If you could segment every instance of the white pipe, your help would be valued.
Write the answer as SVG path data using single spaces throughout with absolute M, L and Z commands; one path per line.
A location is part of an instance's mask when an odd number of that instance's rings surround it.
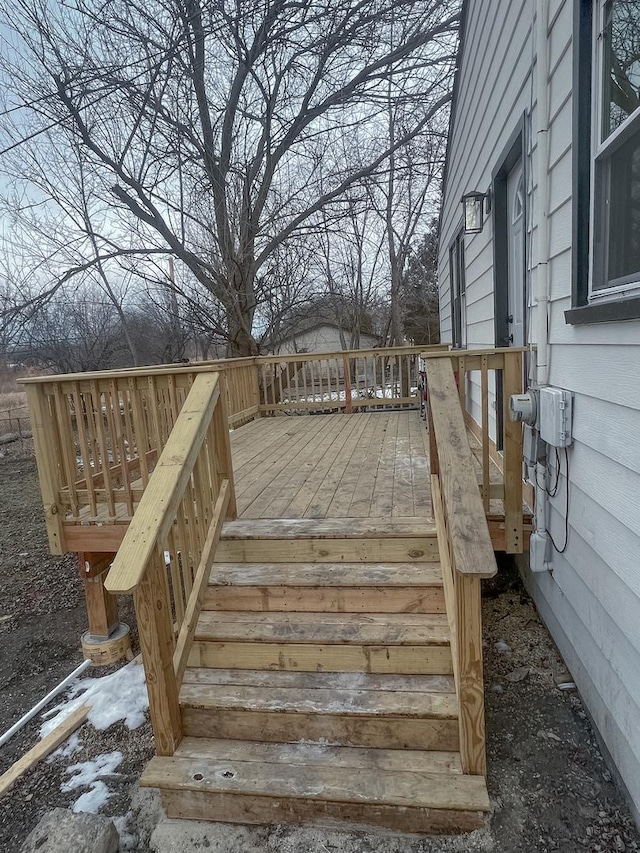
M 91 665 L 92 661 L 88 658 L 52 690 L 0 737 L 0 747 L 4 744 L 56 696 L 63 690 L 76 678 L 80 675 Z
M 536 282 L 536 338 L 534 342 L 537 347 L 537 387 L 548 385 L 549 369 L 549 345 L 548 312 L 550 293 L 550 283 L 548 265 L 549 255 L 548 206 L 548 59 L 547 39 L 548 0 L 537 0 L 536 9 L 536 42 L 537 140 L 537 198 L 535 207 L 537 211 L 537 259 Z

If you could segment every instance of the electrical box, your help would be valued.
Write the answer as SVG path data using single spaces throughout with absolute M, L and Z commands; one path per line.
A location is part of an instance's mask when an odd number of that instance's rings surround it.
M 542 440 L 538 431 L 533 427 L 525 424 L 523 428 L 523 457 L 526 465 L 530 467 L 542 461 L 546 458 L 546 444 Z
M 542 440 L 555 447 L 568 447 L 572 441 L 572 405 L 573 397 L 572 393 L 562 389 L 550 387 L 542 387 L 539 392 L 539 429 Z

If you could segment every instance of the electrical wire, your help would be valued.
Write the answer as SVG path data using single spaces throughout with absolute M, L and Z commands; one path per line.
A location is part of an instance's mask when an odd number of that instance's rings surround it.
M 547 528 L 544 532 L 548 535 L 553 547 L 558 554 L 563 554 L 567 548 L 569 536 L 569 457 L 568 450 L 565 446 L 564 450 L 565 454 L 565 465 L 566 469 L 565 482 L 565 488 L 566 494 L 564 519 L 565 517 L 565 542 L 561 549 L 556 544 L 551 533 Z M 556 447 L 556 453 L 559 464 L 560 456 Z M 558 481 L 560 477 L 560 471 L 558 467 Z

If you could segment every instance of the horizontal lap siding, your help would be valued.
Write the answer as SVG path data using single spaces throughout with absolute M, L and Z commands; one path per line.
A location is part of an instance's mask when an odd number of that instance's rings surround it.
M 441 326 L 444 340 L 451 340 L 451 313 L 448 250 L 462 223 L 461 195 L 472 189 L 487 190 L 491 182 L 491 173 L 497 157 L 530 101 L 529 75 L 531 60 L 530 32 L 531 16 L 529 0 L 491 0 L 481 3 L 477 0 L 469 3 L 458 99 L 449 145 L 449 160 L 442 215 L 439 267 Z M 482 233 L 466 240 L 467 286 L 467 312 L 479 301 L 488 301 L 492 306 L 483 308 L 481 314 L 471 310 L 471 320 L 467 332 L 468 347 L 493 346 L 495 338 L 493 314 L 493 229 L 490 215 Z M 494 95 L 505 79 L 509 83 L 502 97 L 497 100 Z M 507 53 L 499 48 L 507 45 Z
M 564 555 L 553 553 L 553 573 L 528 574 L 527 583 L 578 684 L 585 701 L 640 813 L 640 321 L 573 327 L 565 323 L 564 312 L 571 307 L 572 173 L 572 3 L 562 0 L 549 1 L 548 134 L 550 384 L 574 391 L 574 443 L 570 451 L 569 543 Z M 536 215 L 537 169 L 535 81 L 528 76 L 531 64 L 531 3 L 470 0 L 456 112 L 449 148 L 449 164 L 444 196 L 440 258 L 441 320 L 446 341 L 451 335 L 448 248 L 461 223 L 460 199 L 465 190 L 489 188 L 492 172 L 512 130 L 526 108 L 532 128 L 528 151 L 529 257 L 536 264 L 538 237 Z M 493 290 L 493 219 L 490 215 L 481 234 L 467 239 L 467 335 L 469 348 L 494 345 Z M 550 529 L 559 546 L 565 537 L 565 476 L 556 497 L 550 501 Z M 479 377 L 469 377 L 468 410 L 478 420 L 480 416 Z M 536 266 L 529 270 L 531 293 L 536 293 Z M 532 307 L 529 328 L 537 329 Z M 490 417 L 495 417 L 492 395 Z
M 549 178 L 550 284 L 550 383 L 574 392 L 574 443 L 569 452 L 570 470 L 569 539 L 565 554 L 553 553 L 553 574 L 530 574 L 528 583 L 574 675 L 586 703 L 634 801 L 637 815 L 640 809 L 640 450 L 633 436 L 640 435 L 640 325 L 636 322 L 575 327 L 565 324 L 564 311 L 571 307 L 571 127 L 571 48 L 566 46 L 571 32 L 571 3 L 564 3 L 554 25 L 558 37 L 551 39 L 553 73 L 550 78 Z M 566 482 L 563 475 L 557 496 L 550 501 L 550 530 L 559 548 L 565 541 Z

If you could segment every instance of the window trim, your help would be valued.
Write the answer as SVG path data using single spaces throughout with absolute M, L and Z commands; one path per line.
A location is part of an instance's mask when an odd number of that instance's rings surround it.
M 449 246 L 450 295 L 452 328 L 452 346 L 456 349 L 466 349 L 467 336 L 466 331 L 466 272 L 464 256 L 465 252 L 464 241 L 465 236 L 463 226 L 456 231 L 456 233 Z M 459 290 L 456 299 L 456 285 Z
M 574 0 L 573 41 L 573 119 L 572 164 L 572 308 L 565 312 L 565 323 L 576 325 L 636 319 L 640 318 L 640 296 L 634 294 L 625 296 L 623 292 L 602 294 L 591 302 L 592 250 L 593 224 L 596 218 L 592 211 L 593 177 L 593 132 L 592 109 L 594 58 L 594 10 L 600 10 L 600 0 Z

